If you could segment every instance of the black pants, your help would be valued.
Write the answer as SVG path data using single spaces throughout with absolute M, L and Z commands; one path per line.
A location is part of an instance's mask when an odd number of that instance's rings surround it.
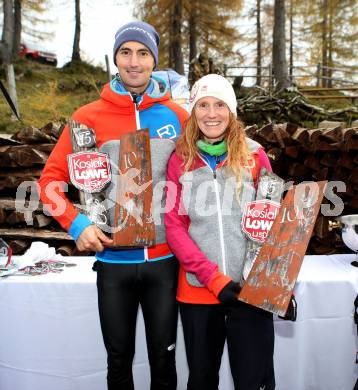
M 210 305 L 188 304 L 180 303 L 180 310 L 189 369 L 189 376 L 187 390 L 217 390 L 219 382 L 219 372 L 225 340 L 227 340 L 231 372 L 236 390 L 259 390 L 261 386 L 266 390 L 271 390 L 275 388 L 274 369 L 273 365 L 274 333 L 272 314 L 239 301 L 231 305 L 216 304 Z
M 137 312 L 139 303 L 141 304 L 144 319 L 151 375 L 151 390 L 176 390 L 177 381 L 175 363 L 175 347 L 178 309 L 175 299 L 177 283 L 178 265 L 176 259 L 170 258 L 165 260 L 135 264 L 115 264 L 98 262 L 97 279 L 98 299 L 101 327 L 108 358 L 108 367 L 107 382 L 109 390 L 134 390 L 132 370 L 132 365 L 135 349 L 135 336 Z

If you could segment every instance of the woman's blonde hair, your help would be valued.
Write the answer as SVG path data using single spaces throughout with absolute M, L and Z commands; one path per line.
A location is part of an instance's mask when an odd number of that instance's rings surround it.
M 231 170 L 239 181 L 241 177 L 243 168 L 254 167 L 254 160 L 248 148 L 245 138 L 245 130 L 242 122 L 240 121 L 230 112 L 229 122 L 226 130 L 224 138 L 227 144 L 227 162 L 226 167 Z M 184 163 L 184 170 L 187 171 L 192 167 L 198 152 L 197 141 L 203 137 L 197 122 L 195 115 L 195 109 L 193 109 L 192 113 L 186 124 L 182 133 L 177 142 L 176 148 L 176 152 L 183 161 Z

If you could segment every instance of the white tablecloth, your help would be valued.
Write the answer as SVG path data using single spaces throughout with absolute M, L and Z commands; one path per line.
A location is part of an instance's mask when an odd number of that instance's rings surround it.
M 69 258 L 68 261 L 77 261 L 78 267 L 66 268 L 62 274 L 51 274 L 31 277 L 15 276 L 0 280 L 0 390 L 106 390 L 106 356 L 99 325 L 95 280 L 97 275 L 91 270 L 93 258 Z M 354 255 L 337 255 L 333 256 L 306 256 L 304 260 L 295 290 L 298 307 L 298 320 L 294 323 L 275 319 L 275 363 L 277 390 L 351 390 L 358 375 L 358 366 L 355 362 L 355 355 L 358 348 L 356 328 L 353 322 L 353 302 L 358 291 L 358 269 L 351 266 Z M 136 390 L 149 389 L 149 376 L 143 320 L 140 313 L 138 320 L 134 370 Z M 187 371 L 181 324 L 178 328 L 177 353 L 178 390 L 186 389 Z M 220 390 L 233 390 L 227 355 L 225 353 L 222 363 L 220 381 Z

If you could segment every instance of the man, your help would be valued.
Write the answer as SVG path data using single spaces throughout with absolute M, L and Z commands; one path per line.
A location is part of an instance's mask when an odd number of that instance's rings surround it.
M 39 181 L 44 206 L 57 210 L 58 205 L 51 198 L 59 198 L 65 205 L 64 212 L 54 218 L 76 239 L 78 250 L 96 250 L 97 265 L 97 281 L 99 312 L 103 337 L 108 356 L 108 368 L 107 381 L 109 390 L 133 389 L 132 364 L 135 348 L 135 330 L 138 305 L 141 304 L 145 325 L 151 374 L 151 390 L 176 389 L 175 348 L 177 317 L 177 308 L 175 300 L 177 280 L 177 262 L 171 253 L 166 242 L 162 215 L 156 215 L 156 245 L 148 248 L 110 248 L 113 241 L 83 214 L 78 212 L 59 188 L 56 193 L 56 197 L 47 195 L 48 186 L 54 182 L 68 183 L 70 179 L 66 156 L 72 152 L 70 133 L 67 126 L 49 158 Z M 186 111 L 171 101 L 165 83 L 151 75 L 158 62 L 159 36 L 152 26 L 143 22 L 131 22 L 120 28 L 116 34 L 113 51 L 114 61 L 118 69 L 117 77 L 104 87 L 100 99 L 82 107 L 73 114 L 74 120 L 94 129 L 99 150 L 110 154 L 112 168 L 118 161 L 120 139 L 125 134 L 141 128 L 149 128 L 150 135 L 153 185 L 153 213 L 162 209 L 164 193 L 163 183 L 165 179 L 166 163 L 174 148 L 174 139 L 179 135 L 180 129 L 187 117 Z

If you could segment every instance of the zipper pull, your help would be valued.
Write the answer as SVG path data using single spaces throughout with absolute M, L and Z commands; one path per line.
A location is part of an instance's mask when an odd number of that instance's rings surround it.
M 139 96 L 138 94 L 132 93 L 131 96 L 132 94 L 132 99 L 135 105 L 136 109 L 137 110 L 138 110 L 139 104 L 138 100 Z
M 219 156 L 215 156 L 215 160 L 216 164 L 215 170 L 213 172 L 214 178 L 215 180 L 217 176 L 216 172 L 218 164 L 221 162 L 220 159 L 220 157 Z

